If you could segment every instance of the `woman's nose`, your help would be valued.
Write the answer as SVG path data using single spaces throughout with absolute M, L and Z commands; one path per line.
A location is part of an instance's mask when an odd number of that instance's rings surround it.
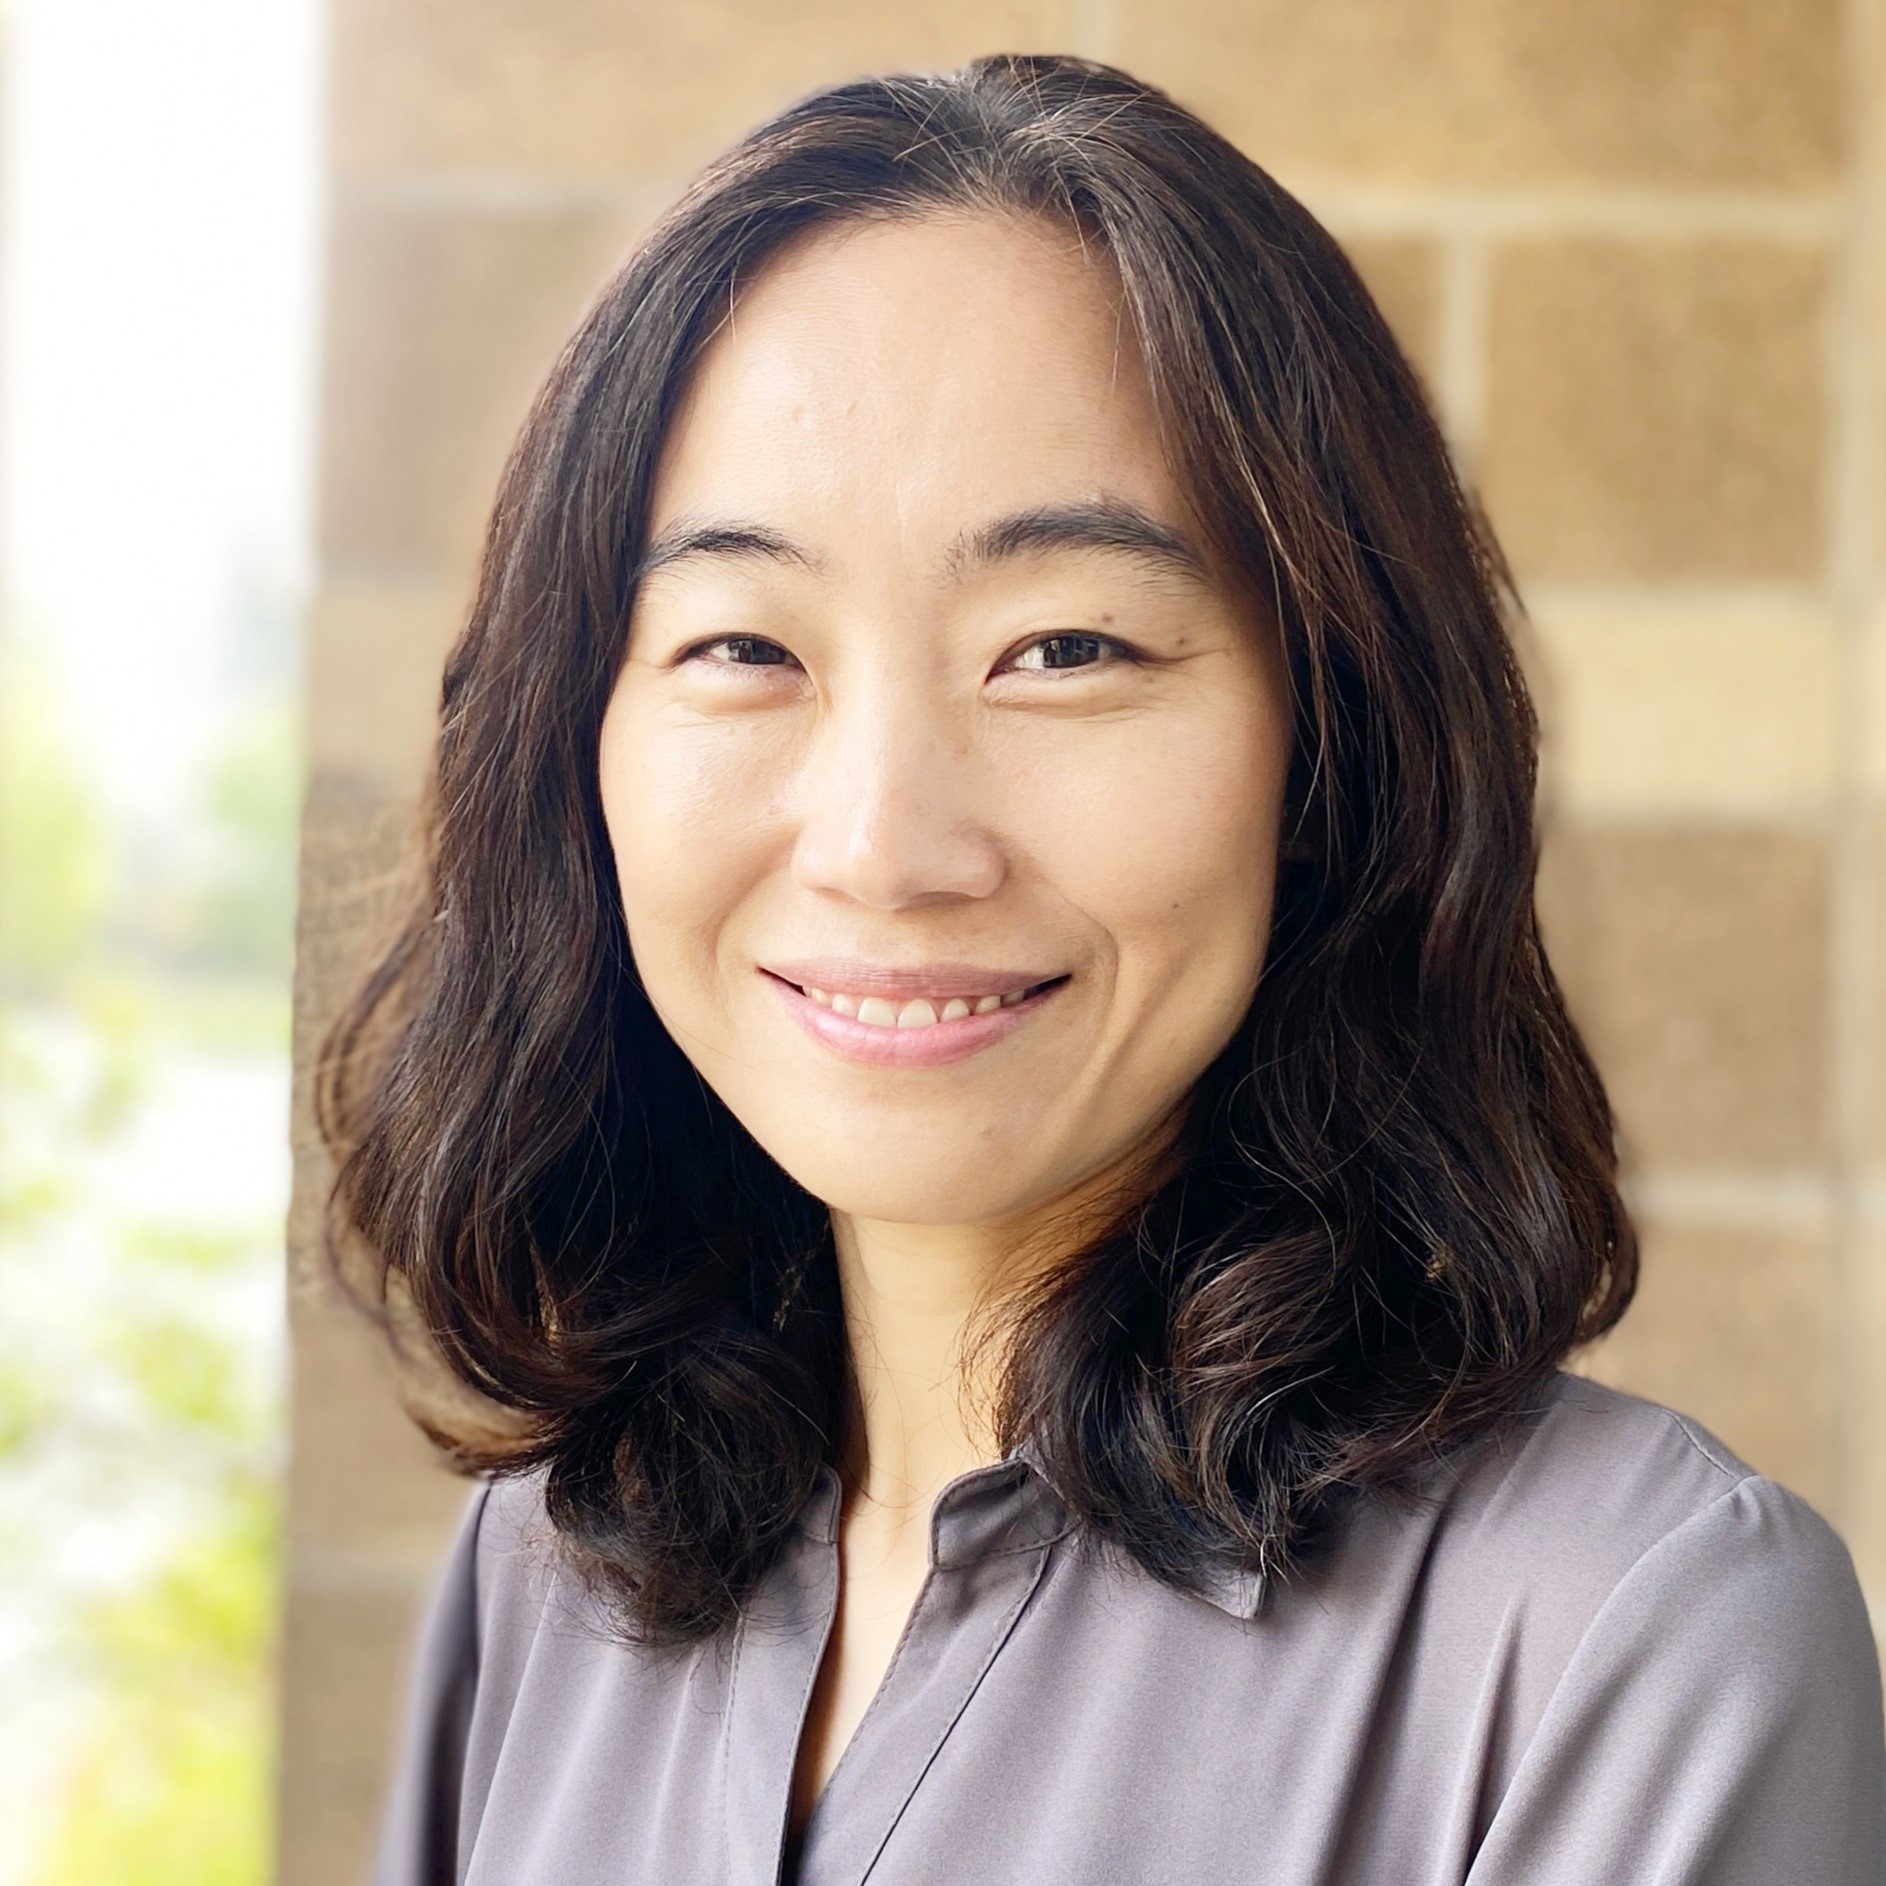
M 987 897 L 1000 884 L 1007 868 L 1003 844 L 989 823 L 989 782 L 980 778 L 972 738 L 935 712 L 913 711 L 907 702 L 877 700 L 832 713 L 808 751 L 798 784 L 799 827 L 791 864 L 796 880 L 807 888 L 836 892 L 875 909 L 899 909 L 930 902 Z

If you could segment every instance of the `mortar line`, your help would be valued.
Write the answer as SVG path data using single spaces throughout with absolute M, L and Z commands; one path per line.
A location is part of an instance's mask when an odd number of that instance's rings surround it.
M 1797 617 L 1825 621 L 1831 608 L 1824 580 L 1735 582 L 1687 579 L 1640 579 L 1627 582 L 1559 579 L 1542 579 L 1527 586 L 1534 613 L 1554 610 L 1637 615 L 1652 609 L 1662 618 L 1690 616 L 1766 621 L 1779 617 Z
M 1626 1181 L 1623 1189 L 1634 1215 L 1660 1226 L 1715 1226 L 1771 1230 L 1826 1231 L 1833 1222 L 1837 1201 L 1830 1176 L 1812 1170 L 1751 1175 L 1743 1171 L 1665 1171 L 1637 1176 Z
M 1444 428 L 1466 483 L 1476 484 L 1484 440 L 1487 370 L 1489 259 L 1486 241 L 1475 232 L 1459 231 L 1447 237 L 1442 248 L 1438 322 L 1437 396 Z
M 1842 188 L 1763 193 L 1744 191 L 1379 189 L 1326 179 L 1279 177 L 1280 181 L 1340 234 L 1476 235 L 1482 240 L 1535 235 L 1580 235 L 1634 237 L 1743 237 L 1787 243 L 1818 244 L 1839 236 L 1850 215 Z M 616 175 L 547 177 L 538 171 L 411 166 L 339 168 L 329 182 L 333 199 L 411 208 L 465 211 L 567 213 L 581 211 L 646 215 L 663 206 L 688 181 L 688 168 L 668 165 Z M 1106 58 L 1113 37 L 1115 0 L 1073 0 L 1072 31 L 1084 56 Z
M 1610 793 L 1567 782 L 1561 762 L 1550 773 L 1554 813 L 1564 822 L 1613 830 L 1658 833 L 1678 825 L 1687 837 L 1740 837 L 1749 834 L 1826 841 L 1833 815 L 1831 793 L 1818 795 L 1805 789 L 1793 795 L 1773 794 L 1742 799 L 1691 792 Z
M 1845 189 L 1766 193 L 1716 190 L 1477 191 L 1436 189 L 1386 190 L 1301 177 L 1288 185 L 1321 219 L 1354 234 L 1416 233 L 1439 237 L 1470 232 L 1485 240 L 1526 236 L 1594 235 L 1646 238 L 1740 237 L 1817 245 L 1839 235 L 1846 217 Z

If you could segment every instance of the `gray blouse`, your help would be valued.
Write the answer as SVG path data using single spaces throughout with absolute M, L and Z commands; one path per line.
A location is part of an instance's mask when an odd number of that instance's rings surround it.
M 1881 1886 L 1886 1880 L 1886 1753 L 1879 1662 L 1848 1552 L 1806 1502 L 1746 1466 L 1690 1419 L 1562 1373 L 1525 1416 L 1435 1469 L 1419 1505 L 1359 1504 L 1330 1552 L 1288 1582 L 1227 1575 L 1207 1598 L 1174 1592 L 1078 1533 L 1027 1448 L 951 1481 L 933 1506 L 929 1572 L 882 1685 L 821 1796 L 796 1855 L 784 1839 L 794 1751 L 836 1599 L 838 1480 L 829 1471 L 741 1623 L 707 1644 L 661 1653 L 612 1642 L 600 1607 L 557 1562 L 534 1478 L 477 1491 L 424 1630 L 402 1759 L 383 1829 L 375 1886 L 1311 1886 Z

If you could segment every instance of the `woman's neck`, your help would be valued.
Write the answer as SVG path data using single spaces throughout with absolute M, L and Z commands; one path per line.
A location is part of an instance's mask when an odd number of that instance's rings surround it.
M 913 1225 L 862 1220 L 834 1213 L 834 1232 L 857 1395 L 857 1424 L 846 1440 L 846 1505 L 868 1507 L 888 1544 L 906 1532 L 922 1533 L 936 1495 L 952 1478 L 997 1458 L 988 1373 L 971 1374 L 964 1346 L 972 1314 L 1003 1277 L 1009 1244 L 979 1227 Z
M 1183 1107 L 1168 1115 L 1132 1154 L 1026 1218 L 1002 1225 L 929 1225 L 865 1219 L 833 1211 L 833 1226 L 857 1399 L 857 1418 L 844 1449 L 845 1512 L 863 1517 L 888 1550 L 916 1551 L 936 1495 L 956 1476 L 999 1458 L 996 1421 L 1003 1353 L 1000 1329 L 975 1323 L 979 1311 L 999 1318 L 1004 1299 L 1117 1216 L 1125 1199 L 1143 1197 L 1174 1169 Z

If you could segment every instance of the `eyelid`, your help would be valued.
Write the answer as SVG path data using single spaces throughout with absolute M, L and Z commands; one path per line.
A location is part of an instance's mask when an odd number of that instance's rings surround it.
M 995 672 L 1001 672 L 1024 653 L 1052 640 L 1078 638 L 1091 639 L 1112 652 L 1113 660 L 1080 668 L 1040 671 L 1055 674 L 1077 674 L 1120 663 L 1145 666 L 1154 658 L 1122 638 L 1094 629 L 1072 628 L 1036 633 L 1005 656 Z M 677 667 L 726 642 L 750 642 L 776 648 L 797 666 L 797 658 L 777 639 L 751 632 L 731 632 L 685 644 L 672 658 L 672 665 Z M 786 665 L 782 663 L 719 663 L 727 667 L 760 669 Z
M 1133 665 L 1147 665 L 1152 658 L 1132 643 L 1102 631 L 1084 628 L 1069 628 L 1038 633 L 1020 645 L 1008 656 L 1004 657 L 1004 664 L 1011 662 L 1027 651 L 1049 641 L 1066 638 L 1083 638 L 1097 641 L 1112 652 L 1114 660 L 1092 665 L 1086 668 L 1040 671 L 1045 673 L 1074 674 L 1089 672 L 1118 662 Z
M 671 659 L 671 666 L 679 666 L 715 647 L 728 642 L 747 642 L 764 644 L 778 649 L 792 661 L 797 660 L 785 646 L 774 638 L 751 632 L 736 631 L 701 639 L 683 646 Z M 769 663 L 740 663 L 722 662 L 722 666 L 760 668 L 785 665 Z

